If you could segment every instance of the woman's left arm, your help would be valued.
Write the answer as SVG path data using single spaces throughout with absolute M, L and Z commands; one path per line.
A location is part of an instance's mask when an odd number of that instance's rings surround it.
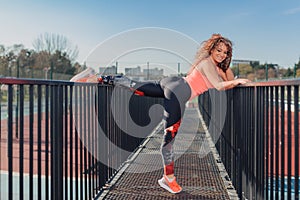
M 232 68 L 228 68 L 226 71 L 226 76 L 228 80 L 233 80 L 234 78 L 234 74 L 232 70 L 230 69 Z
M 225 71 L 227 72 L 225 72 L 219 68 L 218 67 L 218 72 L 220 76 L 223 80 L 224 81 L 229 81 L 234 80 L 234 75 L 231 69 L 229 68 Z

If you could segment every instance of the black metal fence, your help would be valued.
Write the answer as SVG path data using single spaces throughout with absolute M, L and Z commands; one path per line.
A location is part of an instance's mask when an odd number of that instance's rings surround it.
M 216 146 L 229 175 L 241 199 L 299 199 L 299 109 L 299 90 L 300 80 L 292 80 L 288 81 L 282 81 L 254 83 L 246 87 L 239 87 L 229 90 L 224 93 L 212 90 L 199 97 L 199 104 L 200 110 L 207 125 L 211 127 L 212 137 L 216 141 Z M 220 123 L 221 118 L 225 118 L 224 123 Z M 221 132 L 220 138 L 216 133 Z
M 113 177 L 124 162 L 162 119 L 162 110 L 158 107 L 151 107 L 155 104 L 162 104 L 161 99 L 134 96 L 129 90 L 108 86 L 85 83 L 75 83 L 70 82 L 23 79 L 12 79 L 0 78 L 1 88 L 0 98 L 1 102 L 0 111 L 1 130 L 0 135 L 0 199 L 91 199 L 101 192 L 107 182 Z M 150 109 L 155 116 L 148 115 Z

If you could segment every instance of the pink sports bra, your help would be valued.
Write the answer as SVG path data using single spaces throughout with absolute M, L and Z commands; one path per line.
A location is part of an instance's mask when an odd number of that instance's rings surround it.
M 197 96 L 203 93 L 209 89 L 209 88 L 213 88 L 213 86 L 207 78 L 203 75 L 202 75 L 200 71 L 195 68 L 194 69 L 190 74 L 183 78 L 187 81 L 191 89 L 192 94 L 191 95 L 190 99 L 192 99 Z

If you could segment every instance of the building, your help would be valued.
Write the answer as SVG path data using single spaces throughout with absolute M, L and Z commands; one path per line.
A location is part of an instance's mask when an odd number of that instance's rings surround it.
M 141 68 L 142 67 L 138 66 L 135 68 L 125 68 L 125 75 L 128 76 L 141 76 L 142 75 Z
M 163 76 L 164 78 L 164 70 L 162 69 L 154 68 L 148 69 L 143 69 L 139 66 L 138 66 L 134 68 L 125 68 L 125 75 L 133 79 L 134 80 L 144 81 L 145 80 L 157 80 L 162 78 Z
M 116 66 L 113 66 L 109 67 L 99 67 L 99 73 L 103 75 L 116 75 L 117 73 L 117 68 Z
M 163 74 L 164 72 L 164 70 L 162 69 L 154 68 L 150 68 L 152 69 L 143 69 L 143 75 L 145 76 L 146 80 L 155 80 L 160 79 L 165 76 Z

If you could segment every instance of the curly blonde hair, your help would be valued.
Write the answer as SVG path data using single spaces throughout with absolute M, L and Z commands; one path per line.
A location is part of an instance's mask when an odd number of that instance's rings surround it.
M 212 36 L 207 40 L 203 42 L 202 43 L 196 54 L 194 63 L 193 64 L 189 72 L 189 73 L 204 59 L 210 56 L 212 50 L 217 47 L 220 43 L 224 43 L 226 45 L 227 49 L 227 56 L 224 61 L 218 64 L 218 67 L 224 71 L 225 72 L 229 67 L 231 61 L 232 55 L 232 42 L 228 39 L 224 37 L 220 34 L 212 34 Z

